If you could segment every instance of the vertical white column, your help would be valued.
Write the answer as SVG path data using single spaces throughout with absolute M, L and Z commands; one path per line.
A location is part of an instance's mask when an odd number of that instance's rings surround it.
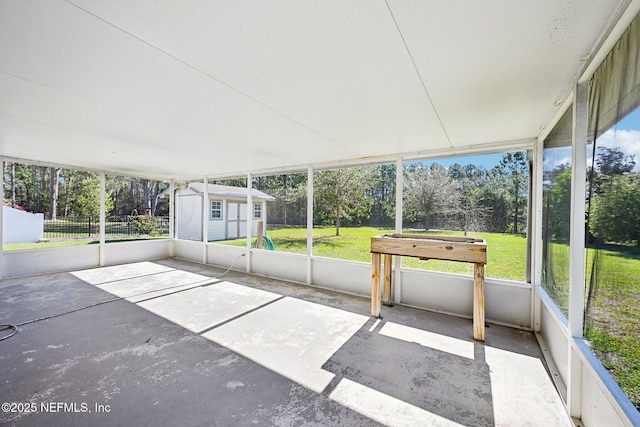
M 208 231 L 209 214 L 210 210 L 208 192 L 208 179 L 205 177 L 203 181 L 202 208 L 202 247 L 203 245 L 202 254 L 202 263 L 205 264 L 207 263 L 207 253 Z
M 533 192 L 533 184 L 535 172 L 534 155 L 535 157 L 534 150 L 526 150 L 526 158 L 529 178 L 527 186 L 527 193 L 529 196 L 527 199 L 527 218 L 526 229 L 527 229 L 526 238 L 525 282 L 532 283 L 533 254 L 532 237 L 531 231 L 533 228 L 533 214 L 535 198 Z
M 105 173 L 100 173 L 100 186 L 99 217 L 100 215 L 99 222 L 99 266 L 105 266 L 105 256 L 106 246 L 105 242 L 106 224 L 106 180 Z
M 306 281 L 307 285 L 312 285 L 312 271 L 313 239 L 313 207 L 314 187 L 313 183 L 314 171 L 312 167 L 308 167 L 307 175 L 307 265 L 306 274 L 307 272 Z
M 169 256 L 172 257 L 174 256 L 174 251 L 175 229 L 175 202 L 176 204 L 175 195 L 175 181 L 171 178 L 169 185 L 169 241 Z
M 404 186 L 403 163 L 403 159 L 399 157 L 396 161 L 396 179 L 395 188 L 396 192 L 395 209 L 395 233 L 402 233 L 403 225 L 403 190 Z M 395 263 L 394 282 L 395 286 L 394 295 L 394 301 L 398 303 L 402 302 L 402 283 L 401 278 L 402 256 L 395 256 Z
M 568 355 L 567 404 L 570 415 L 577 418 L 581 418 L 582 407 L 581 400 L 581 360 L 578 354 L 578 350 L 573 343 L 575 339 L 582 339 L 584 321 L 583 317 L 585 272 L 585 205 L 586 183 L 586 156 L 588 99 L 587 84 L 583 82 L 577 85 L 574 92 L 573 118 L 571 208 L 570 251 L 568 322 L 570 337 L 568 345 Z
M 543 200 L 543 159 L 544 141 L 540 140 L 535 143 L 533 158 L 533 163 L 532 186 L 534 190 L 531 195 L 532 199 L 533 207 L 531 211 L 533 216 L 531 223 L 533 228 L 529 233 L 532 237 L 532 246 L 531 250 L 532 262 L 531 295 L 532 317 L 531 321 L 533 330 L 537 332 L 541 331 L 541 301 L 536 292 L 536 287 L 542 284 L 542 249 L 543 245 L 542 238 L 542 222 Z
M 253 217 L 253 209 L 252 186 L 252 177 L 251 173 L 247 173 L 247 197 L 246 220 L 246 270 L 249 274 L 251 271 L 251 243 L 252 239 Z
M 3 210 L 4 212 L 4 174 L 6 163 L 3 159 L 0 163 L 2 167 L 2 172 L 0 175 L 0 222 L 0 281 L 4 276 L 3 251 L 3 243 L 4 239 L 3 235 L 4 219 Z

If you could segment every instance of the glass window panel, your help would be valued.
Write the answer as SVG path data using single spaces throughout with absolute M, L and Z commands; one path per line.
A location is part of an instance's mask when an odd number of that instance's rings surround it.
M 222 218 L 222 201 L 218 200 L 212 200 L 211 203 L 211 214 L 210 218 L 213 220 L 221 220 Z
M 640 108 L 630 114 L 600 136 L 589 147 L 587 163 L 589 170 L 588 178 L 587 219 L 586 271 L 585 338 L 590 345 L 594 353 L 634 404 L 640 410 L 640 341 L 638 337 L 640 322 L 640 166 L 637 160 L 640 153 Z
M 544 142 L 543 161 L 543 195 L 542 230 L 543 246 L 542 275 L 542 286 L 564 315 L 568 316 L 568 298 L 570 250 L 569 245 L 570 226 L 572 145 L 572 107 L 570 106 Z

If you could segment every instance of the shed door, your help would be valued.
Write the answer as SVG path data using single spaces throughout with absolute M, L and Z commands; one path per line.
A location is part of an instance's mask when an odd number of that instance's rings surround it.
M 228 202 L 227 205 L 227 239 L 234 239 L 246 237 L 247 215 L 247 207 L 246 203 Z

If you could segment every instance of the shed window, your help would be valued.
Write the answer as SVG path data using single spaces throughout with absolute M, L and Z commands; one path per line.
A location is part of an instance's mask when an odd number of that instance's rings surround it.
M 222 219 L 222 203 L 221 201 L 217 201 L 213 200 L 215 201 L 211 201 L 211 219 L 214 220 L 218 219 Z
M 254 219 L 261 219 L 262 217 L 262 204 L 258 203 L 255 203 L 254 206 Z

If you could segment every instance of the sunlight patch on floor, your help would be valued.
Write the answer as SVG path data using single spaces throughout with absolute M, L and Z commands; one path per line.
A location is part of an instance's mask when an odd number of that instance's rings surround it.
M 127 279 L 143 277 L 143 276 L 172 271 L 176 269 L 155 263 L 146 261 L 142 262 L 97 268 L 71 272 L 72 275 L 92 285 L 97 285 Z
M 426 426 L 441 427 L 458 427 L 460 424 L 388 395 L 348 379 L 343 378 L 329 396 L 329 398 L 367 417 L 387 426 L 402 427 Z
M 204 334 L 203 336 L 236 352 L 318 393 L 322 392 L 335 375 L 322 369 L 322 365 L 354 334 L 360 329 L 369 318 L 364 316 L 297 299 L 287 297 Z
M 566 413 L 563 404 L 548 375 L 540 359 L 535 358 L 491 347 L 484 347 L 486 361 L 490 368 L 491 374 L 491 382 L 494 410 L 495 426 L 564 426 L 569 427 L 573 425 Z
M 139 277 L 130 278 L 103 284 L 97 285 L 97 287 L 108 292 L 120 297 L 126 298 L 129 302 L 138 302 L 143 300 L 173 293 L 178 291 L 200 286 L 215 281 L 215 279 L 197 274 L 179 270 L 170 271 L 152 274 Z
M 194 332 L 198 333 L 263 305 L 281 297 L 281 295 L 244 286 L 229 282 L 221 282 L 210 286 L 196 288 L 139 303 L 140 306 Z

